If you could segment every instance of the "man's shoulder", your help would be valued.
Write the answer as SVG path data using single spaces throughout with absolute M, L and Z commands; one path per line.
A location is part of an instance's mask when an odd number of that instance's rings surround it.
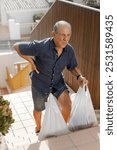
M 73 46 L 69 43 L 68 42 L 67 47 L 73 49 Z
M 72 45 L 68 43 L 66 47 L 66 48 L 68 51 L 69 52 L 75 51 L 74 50 L 74 49 Z
M 46 39 L 38 40 L 34 40 L 35 43 L 42 45 L 49 44 L 51 40 L 51 38 L 44 38 Z

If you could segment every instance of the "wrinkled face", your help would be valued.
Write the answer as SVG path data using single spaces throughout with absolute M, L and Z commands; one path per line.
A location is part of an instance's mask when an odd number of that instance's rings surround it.
M 71 28 L 66 26 L 63 26 L 62 28 L 61 26 L 57 32 L 54 32 L 52 33 L 54 40 L 55 43 L 57 48 L 63 49 L 68 43 L 70 39 L 71 35 Z

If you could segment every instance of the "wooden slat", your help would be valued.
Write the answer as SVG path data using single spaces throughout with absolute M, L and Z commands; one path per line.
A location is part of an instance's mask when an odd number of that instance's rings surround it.
M 9 91 L 13 92 L 14 91 L 15 91 L 24 87 L 30 86 L 31 85 L 31 81 L 29 75 L 29 74 L 31 70 L 31 65 L 29 64 L 26 66 L 15 75 L 11 77 L 10 73 L 7 67 L 6 69 L 7 73 L 7 77 L 6 81 L 8 86 L 9 86 Z

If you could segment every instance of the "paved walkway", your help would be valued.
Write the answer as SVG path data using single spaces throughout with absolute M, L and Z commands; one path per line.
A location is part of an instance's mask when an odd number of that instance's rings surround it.
M 30 90 L 22 92 L 6 95 L 4 95 L 4 98 L 9 100 L 11 104 L 11 107 L 13 112 L 13 116 L 15 120 L 15 122 L 12 126 L 9 132 L 5 137 L 7 145 L 9 150 L 99 150 L 99 126 L 94 127 L 77 131 L 69 133 L 70 134 L 63 135 L 56 137 L 52 137 L 47 139 L 40 142 L 38 141 L 38 137 L 35 133 L 34 131 L 35 129 L 35 125 L 34 120 L 32 114 L 33 108 L 33 104 Z M 99 117 L 99 112 L 97 112 L 98 116 L 96 117 Z

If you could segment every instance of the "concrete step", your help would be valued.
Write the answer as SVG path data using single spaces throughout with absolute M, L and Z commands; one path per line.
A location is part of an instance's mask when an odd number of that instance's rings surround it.
M 0 95 L 5 95 L 9 93 L 7 87 L 3 87 L 5 88 L 0 88 Z

